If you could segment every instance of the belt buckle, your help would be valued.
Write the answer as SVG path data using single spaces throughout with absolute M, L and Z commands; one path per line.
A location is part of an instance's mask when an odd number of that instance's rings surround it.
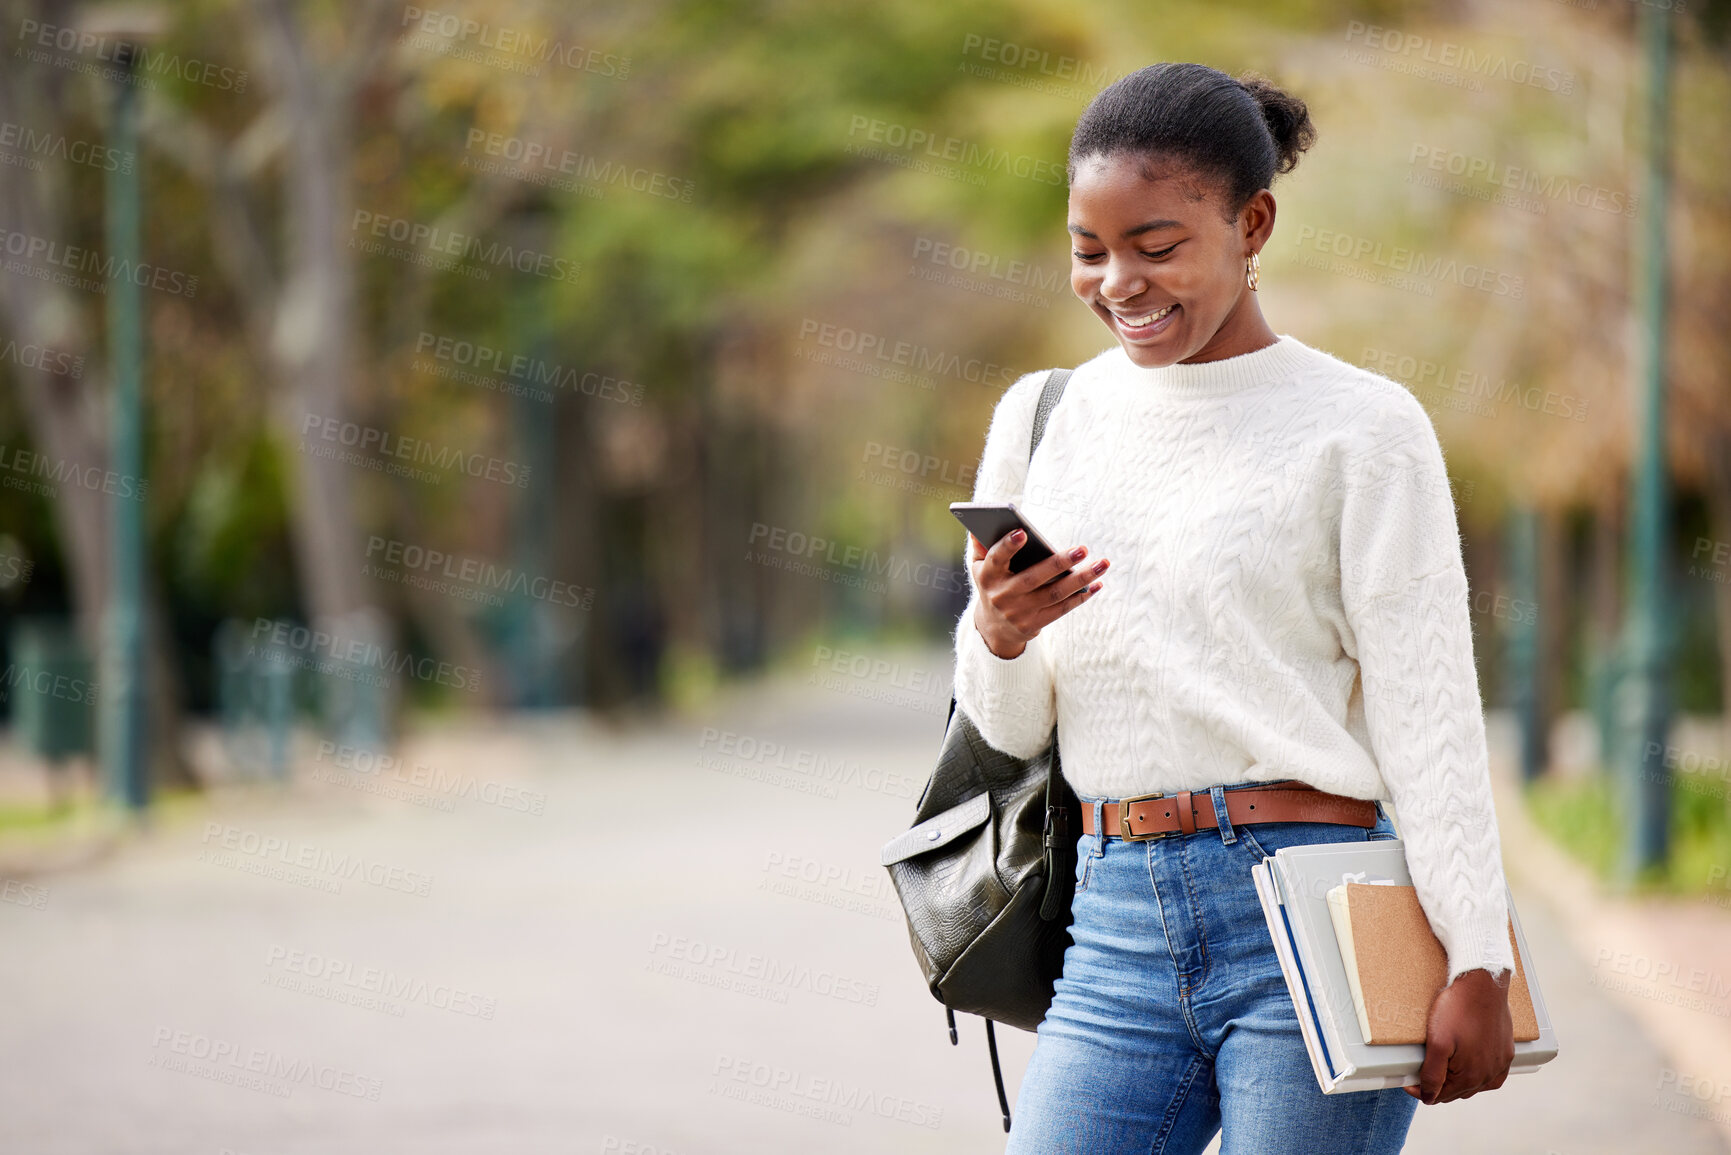
M 1135 802 L 1158 799 L 1167 796 L 1164 792 L 1148 793 L 1119 799 L 1120 837 L 1127 841 L 1146 841 L 1161 837 L 1172 832 L 1162 831 L 1152 831 L 1138 835 L 1131 832 L 1129 826 L 1129 815 L 1131 804 Z

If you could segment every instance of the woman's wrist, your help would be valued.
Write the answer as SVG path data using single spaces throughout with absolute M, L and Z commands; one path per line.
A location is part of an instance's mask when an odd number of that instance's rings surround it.
M 1476 966 L 1471 970 L 1464 970 L 1454 977 L 1454 982 L 1461 982 L 1472 987 L 1491 987 L 1508 992 L 1509 986 L 1509 970 L 1493 971 L 1487 966 Z
M 975 628 L 989 652 L 1000 659 L 1007 661 L 1020 657 L 1026 648 L 1026 640 L 1005 638 L 989 627 L 987 623 L 981 620 L 982 610 L 977 606 L 974 618 Z
M 1471 984 L 1484 984 L 1506 992 L 1509 987 L 1512 971 L 1505 968 L 1494 972 L 1487 966 L 1464 971 L 1457 975 L 1454 981 L 1470 980 Z

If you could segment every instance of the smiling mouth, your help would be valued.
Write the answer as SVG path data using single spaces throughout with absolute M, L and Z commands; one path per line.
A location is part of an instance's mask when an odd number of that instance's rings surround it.
M 1152 335 L 1156 330 L 1164 330 L 1167 319 L 1178 306 L 1176 302 L 1153 312 L 1134 317 L 1127 316 L 1114 310 L 1107 310 L 1115 320 L 1120 331 L 1129 337 L 1139 337 Z
M 1139 317 L 1133 318 L 1114 311 L 1114 315 L 1128 327 L 1143 327 L 1149 325 L 1167 315 L 1177 305 L 1173 304 L 1165 307 L 1155 312 Z

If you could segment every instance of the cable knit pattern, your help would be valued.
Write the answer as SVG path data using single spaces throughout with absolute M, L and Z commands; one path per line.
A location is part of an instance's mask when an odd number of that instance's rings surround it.
M 1391 803 L 1421 905 L 1449 955 L 1449 973 L 1512 967 L 1507 908 L 1458 527 L 1441 449 L 1427 413 L 1403 386 L 1283 335 L 1271 346 L 1222 361 L 1145 369 L 1115 346 L 1076 369 L 1030 466 L 1026 454 L 1044 371 L 1022 376 L 998 402 L 987 435 L 973 500 L 1013 500 L 1056 549 L 1088 545 L 1086 564 L 1109 557 L 1101 592 L 1044 629 L 1014 660 L 993 655 L 974 626 L 977 585 L 955 633 L 955 696 L 991 746 L 1025 758 L 1045 748 L 1057 724 L 1065 777 L 1082 796 L 1107 798 L 1294 777 L 1326 791 Z

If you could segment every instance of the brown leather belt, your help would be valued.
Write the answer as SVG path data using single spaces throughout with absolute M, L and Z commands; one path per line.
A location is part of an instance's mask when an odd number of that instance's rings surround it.
M 1297 780 L 1269 785 L 1223 791 L 1229 821 L 1235 825 L 1275 822 L 1317 822 L 1353 825 L 1368 829 L 1376 825 L 1378 817 L 1376 802 L 1320 791 Z M 1200 829 L 1218 829 L 1218 820 L 1210 791 L 1144 794 L 1105 802 L 1101 810 L 1106 836 L 1138 841 L 1175 833 L 1191 834 Z M 1085 801 L 1081 805 L 1083 833 L 1094 834 L 1094 805 Z

